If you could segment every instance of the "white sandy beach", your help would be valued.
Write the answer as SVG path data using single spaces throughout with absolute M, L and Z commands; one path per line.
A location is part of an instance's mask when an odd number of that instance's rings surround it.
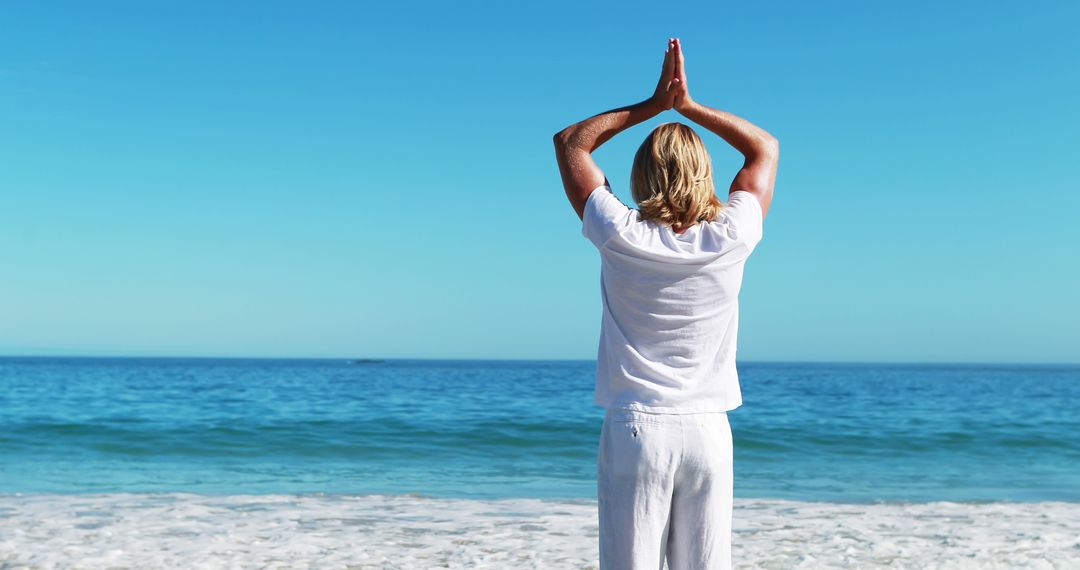
M 597 569 L 595 501 L 491 500 L 434 499 L 416 496 L 249 495 L 215 496 L 176 493 L 172 494 L 0 495 L 0 569 L 100 568 L 302 568 L 381 569 L 476 568 L 505 569 Z M 765 500 L 737 500 L 733 544 L 736 568 L 994 568 L 1080 569 L 1080 505 L 1060 502 L 965 504 L 948 502 L 868 505 Z

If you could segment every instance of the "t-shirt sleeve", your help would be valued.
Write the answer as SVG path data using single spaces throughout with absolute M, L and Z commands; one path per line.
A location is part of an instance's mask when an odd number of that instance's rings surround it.
M 729 194 L 727 205 L 722 210 L 734 226 L 739 240 L 747 245 L 751 252 L 763 237 L 763 214 L 760 202 L 757 197 L 750 192 L 739 190 Z
M 608 184 L 603 184 L 595 189 L 590 194 L 585 205 L 582 222 L 582 234 L 587 238 L 598 248 L 602 248 L 610 238 L 617 234 L 624 228 L 633 223 L 635 210 L 628 207 L 614 194 Z

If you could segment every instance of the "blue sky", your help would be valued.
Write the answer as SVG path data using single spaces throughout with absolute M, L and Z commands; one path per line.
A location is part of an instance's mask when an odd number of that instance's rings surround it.
M 781 139 L 782 158 L 764 239 L 746 266 L 739 356 L 745 360 L 1080 362 L 1080 174 L 1077 170 L 1080 82 L 1077 3 L 713 3 L 658 12 L 648 4 L 549 2 L 528 5 L 312 3 L 45 2 L 8 6 L 0 28 L 0 354 L 477 358 L 594 358 L 600 322 L 599 262 L 561 188 L 551 143 L 554 131 L 597 112 L 643 100 L 655 85 L 667 36 L 682 37 L 691 92 L 700 102 L 747 117 Z M 624 132 L 596 152 L 596 159 L 626 203 L 632 152 L 653 126 L 682 118 L 671 112 Z M 718 189 L 726 189 L 742 161 L 723 141 L 699 128 L 713 157 Z

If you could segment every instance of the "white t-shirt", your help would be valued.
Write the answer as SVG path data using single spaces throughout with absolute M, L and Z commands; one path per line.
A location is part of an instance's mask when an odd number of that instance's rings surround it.
M 733 410 L 743 401 L 735 363 L 739 315 L 738 300 L 745 261 L 762 237 L 762 209 L 756 196 L 744 191 L 734 191 L 716 221 L 696 224 L 682 234 L 676 234 L 669 226 L 641 219 L 639 211 L 623 204 L 605 183 L 591 193 L 585 205 L 582 232 L 599 250 L 601 258 L 601 288 L 603 314 L 598 354 L 595 403 L 606 408 L 626 408 L 657 413 L 690 413 Z

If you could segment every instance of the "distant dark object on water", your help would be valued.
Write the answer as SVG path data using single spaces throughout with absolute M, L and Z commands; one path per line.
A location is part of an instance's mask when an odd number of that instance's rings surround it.
M 362 358 L 348 361 L 348 363 L 353 365 L 360 364 L 372 364 L 383 363 L 386 361 L 382 359 Z

